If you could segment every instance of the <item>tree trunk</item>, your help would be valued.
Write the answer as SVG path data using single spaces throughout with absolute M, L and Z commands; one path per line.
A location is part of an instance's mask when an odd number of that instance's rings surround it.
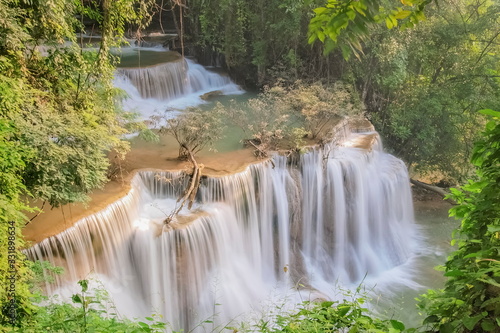
M 197 163 L 191 150 L 184 146 L 182 146 L 185 150 L 190 161 L 193 165 L 193 172 L 189 181 L 188 186 L 182 197 L 177 200 L 178 204 L 180 201 L 180 205 L 170 213 L 164 221 L 165 224 L 169 224 L 173 219 L 182 209 L 187 202 L 188 204 L 188 209 L 191 209 L 193 204 L 200 185 L 201 179 L 201 171 L 204 166 Z
M 410 178 L 410 182 L 414 185 L 425 189 L 436 193 L 445 198 L 445 196 L 449 194 L 449 192 L 445 191 L 443 188 L 436 186 L 424 183 Z M 457 204 L 454 200 L 450 199 L 446 199 L 444 200 L 453 205 Z

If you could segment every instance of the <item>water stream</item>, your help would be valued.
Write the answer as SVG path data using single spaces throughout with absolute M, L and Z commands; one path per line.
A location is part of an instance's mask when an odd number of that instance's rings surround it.
M 184 211 L 173 225 L 163 225 L 166 214 L 172 210 L 185 182 L 185 177 L 180 173 L 142 171 L 133 178 L 133 188 L 127 196 L 101 212 L 91 215 L 64 232 L 41 242 L 28 250 L 30 258 L 48 260 L 66 268 L 67 274 L 57 279 L 55 286 L 47 284 L 48 293 L 65 293 L 63 289 L 91 272 L 103 276 L 111 292 L 122 299 L 126 293 L 129 300 L 117 303 L 119 311 L 133 317 L 147 315 L 152 312 L 159 312 L 176 328 L 190 329 L 202 319 L 214 317 L 214 304 L 221 304 L 217 310 L 217 323 L 225 323 L 253 308 L 273 291 L 281 295 L 297 294 L 297 298 L 336 298 L 336 285 L 355 286 L 367 273 L 371 280 L 406 262 L 414 252 L 414 226 L 411 196 L 404 164 L 375 145 L 372 151 L 336 146 L 315 149 L 295 160 L 276 155 L 271 162 L 262 162 L 249 166 L 246 171 L 229 176 L 204 179 L 197 200 L 197 206 L 190 211 Z M 295 290 L 297 281 L 302 285 L 302 297 Z
M 178 114 L 179 110 L 205 103 L 201 96 L 206 93 L 217 91 L 225 95 L 236 95 L 245 93 L 242 89 L 231 81 L 229 77 L 209 70 L 189 59 L 183 59 L 162 48 L 125 48 L 122 52 L 123 67 L 118 68 L 114 82 L 115 86 L 123 90 L 128 95 L 123 105 L 127 111 L 134 111 L 140 114 L 142 119 L 147 119 L 154 115 L 158 115 L 170 117 L 174 117 Z M 137 62 L 138 57 L 143 60 Z
M 176 329 L 188 331 L 207 319 L 221 326 L 261 308 L 264 301 L 278 302 L 286 299 L 291 305 L 306 299 L 335 299 L 339 297 L 339 287 L 353 288 L 363 281 L 369 286 L 377 286 L 377 293 L 391 292 L 397 287 L 419 289 L 421 285 L 415 278 L 415 261 L 422 255 L 419 249 L 424 242 L 414 221 L 412 199 L 405 165 L 398 159 L 384 152 L 378 139 L 367 149 L 351 148 L 351 141 L 365 135 L 373 136 L 377 133 L 342 132 L 335 142 L 294 157 L 274 156 L 271 161 L 264 161 L 251 165 L 243 172 L 218 178 L 204 178 L 193 208 L 182 210 L 173 223 L 164 224 L 165 217 L 176 207 L 176 200 L 182 192 L 187 180 L 183 172 L 139 171 L 132 180 L 132 188 L 128 195 L 101 211 L 84 218 L 62 233 L 44 240 L 26 251 L 31 260 L 47 260 L 66 269 L 66 274 L 54 277 L 56 282 L 45 286 L 47 294 L 60 294 L 67 298 L 75 291 L 76 281 L 91 275 L 98 279 L 110 293 L 120 313 L 132 318 L 158 313 Z M 115 84 L 128 92 L 128 108 L 137 108 L 145 118 L 161 109 L 177 104 L 190 103 L 206 91 L 221 90 L 226 93 L 241 92 L 228 78 L 210 72 L 191 61 L 178 60 L 143 68 L 125 68 L 119 70 Z

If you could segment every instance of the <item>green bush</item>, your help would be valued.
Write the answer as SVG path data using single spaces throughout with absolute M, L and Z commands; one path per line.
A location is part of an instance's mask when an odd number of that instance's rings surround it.
M 28 333 L 47 332 L 61 332 L 108 333 L 123 332 L 132 333 L 147 332 L 152 333 L 165 331 L 166 324 L 162 322 L 156 316 L 144 318 L 146 322 L 140 321 L 132 321 L 119 316 L 114 305 L 110 300 L 106 291 L 99 289 L 89 291 L 87 280 L 82 280 L 78 282 L 81 287 L 81 292 L 72 296 L 72 303 L 59 303 L 44 296 L 35 296 L 33 300 L 36 303 L 43 303 L 44 305 L 36 307 L 31 316 L 27 316 L 16 326 L 0 326 L 0 331 L 5 332 L 24 332 Z
M 459 205 L 450 210 L 450 215 L 463 220 L 454 241 L 458 244 L 458 250 L 451 254 L 445 266 L 445 274 L 448 278 L 445 289 L 437 291 L 430 291 L 422 298 L 420 306 L 429 316 L 424 320 L 429 332 L 500 332 L 500 173 L 500 113 L 492 110 L 484 110 L 480 112 L 493 117 L 487 124 L 482 139 L 476 143 L 472 157 L 472 162 L 477 168 L 477 178 L 471 181 L 460 190 L 453 190 L 451 196 Z

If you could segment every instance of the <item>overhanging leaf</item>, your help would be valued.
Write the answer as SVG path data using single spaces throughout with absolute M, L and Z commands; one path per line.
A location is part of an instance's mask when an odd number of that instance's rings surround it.
M 472 330 L 476 325 L 478 321 L 482 319 L 484 317 L 481 315 L 477 315 L 473 317 L 468 317 L 463 319 L 462 321 L 464 325 L 468 330 Z
M 390 320 L 390 322 L 393 328 L 399 330 L 399 331 L 403 331 L 405 330 L 405 326 L 402 322 L 395 320 Z
M 75 294 L 72 297 L 72 301 L 75 303 L 82 304 L 82 300 L 80 296 L 81 295 Z
M 489 109 L 483 109 L 478 112 L 485 115 L 495 116 L 493 117 L 499 117 L 500 119 L 500 112 L 498 111 L 493 110 Z
M 498 232 L 500 232 L 500 225 L 488 225 L 487 227 L 489 232 L 493 233 Z

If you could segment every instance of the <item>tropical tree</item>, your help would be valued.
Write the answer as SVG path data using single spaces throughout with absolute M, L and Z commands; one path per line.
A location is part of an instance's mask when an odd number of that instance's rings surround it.
M 412 8 L 399 7 L 392 11 L 383 8 L 381 2 L 332 2 L 316 10 L 317 14 L 310 24 L 311 42 L 316 38 L 324 41 L 325 53 L 338 46 L 346 57 L 353 50 L 357 52 L 357 59 L 350 59 L 342 74 L 344 78 L 356 86 L 367 109 L 367 115 L 384 139 L 389 150 L 420 171 L 439 170 L 445 177 L 460 179 L 468 174 L 469 165 L 467 161 L 482 121 L 475 111 L 482 108 L 496 108 L 500 107 L 498 53 L 500 6 L 491 1 L 461 0 L 435 3 L 419 2 L 404 2 Z M 425 12 L 426 19 L 411 29 L 389 29 L 402 22 L 405 28 L 414 23 Z M 396 22 L 386 15 L 394 15 Z M 359 6 L 368 8 L 358 11 Z
M 317 39 L 324 43 L 324 53 L 327 54 L 339 46 L 345 59 L 348 59 L 353 52 L 357 57 L 363 53 L 363 49 L 362 42 L 368 38 L 371 34 L 371 29 L 378 23 L 384 22 L 389 30 L 400 25 L 404 28 L 412 27 L 425 18 L 423 10 L 433 0 L 388 1 L 383 2 L 379 0 L 344 1 L 334 0 L 325 0 L 323 6 L 314 9 L 315 16 L 310 20 L 309 27 L 309 43 L 314 43 Z
M 265 87 L 263 92 L 259 94 L 257 98 L 253 98 L 244 103 L 237 103 L 233 101 L 228 107 L 224 108 L 224 112 L 229 121 L 240 128 L 243 132 L 245 137 L 245 142 L 255 148 L 255 155 L 259 157 L 268 157 L 269 151 L 277 150 L 280 144 L 290 133 L 291 122 L 293 124 L 294 113 L 290 101 L 286 99 L 287 93 L 286 89 L 278 85 L 273 87 Z
M 333 85 L 327 85 L 320 82 L 309 84 L 298 81 L 289 87 L 278 84 L 271 87 L 266 86 L 262 93 L 244 103 L 238 103 L 234 102 L 223 108 L 223 112 L 232 123 L 242 129 L 247 144 L 254 147 L 256 156 L 261 157 L 267 157 L 269 152 L 280 150 L 287 151 L 300 150 L 305 143 L 305 139 L 309 139 L 316 143 L 325 143 L 333 138 L 333 128 L 341 119 L 352 116 L 357 117 L 363 113 L 363 108 L 356 95 L 351 92 L 348 85 L 338 82 Z
M 21 319 L 32 311 L 33 307 L 29 299 L 30 293 L 28 286 L 31 275 L 24 264 L 25 257 L 18 250 L 24 246 L 21 230 L 23 224 L 18 222 L 25 219 L 22 211 L 30 210 L 22 197 L 25 192 L 25 187 L 20 176 L 25 166 L 25 160 L 30 157 L 32 151 L 20 145 L 13 139 L 19 133 L 13 124 L 0 118 L 0 240 L 0 286 L 0 328 L 2 324 L 17 325 Z
M 289 101 L 301 117 L 306 131 L 312 140 L 319 140 L 326 141 L 330 139 L 332 135 L 331 131 L 334 126 L 340 119 L 351 116 L 360 116 L 364 110 L 362 105 L 358 99 L 356 93 L 352 93 L 352 87 L 340 81 L 330 85 L 328 85 L 318 82 L 311 84 L 305 84 L 301 82 L 296 82 L 287 92 L 285 100 Z
M 355 79 L 367 108 L 369 117 L 385 139 L 392 152 L 420 170 L 438 170 L 449 177 L 459 179 L 468 173 L 469 166 L 467 162 L 482 121 L 475 111 L 482 108 L 496 108 L 500 107 L 498 53 L 499 49 L 497 43 L 499 32 L 500 7 L 494 3 L 470 1 L 441 2 L 439 8 L 428 6 L 429 13 L 425 22 L 421 22 L 415 29 L 403 31 L 385 31 L 376 33 L 366 47 L 367 52 L 361 63 L 351 63 Z
M 462 220 L 454 241 L 458 245 L 458 249 L 450 255 L 444 267 L 444 275 L 448 278 L 444 290 L 430 291 L 422 298 L 420 306 L 428 315 L 424 322 L 430 332 L 499 332 L 500 326 L 500 194 L 498 190 L 500 182 L 500 112 L 484 109 L 482 113 L 491 116 L 480 140 L 475 144 L 471 162 L 477 169 L 477 178 L 471 180 L 460 189 L 454 189 L 451 197 L 460 204 L 450 210 L 451 215 Z
M 310 51 L 306 44 L 307 24 L 309 20 L 312 7 L 311 1 L 299 0 L 260 0 L 251 3 L 243 0 L 231 0 L 213 1 L 189 0 L 187 5 L 189 9 L 187 15 L 190 23 L 191 37 L 196 46 L 197 54 L 203 61 L 205 54 L 214 59 L 218 55 L 223 55 L 224 62 L 230 74 L 240 82 L 246 84 L 262 86 L 266 84 L 274 84 L 273 79 L 284 78 L 292 82 L 298 79 L 303 73 L 307 73 L 305 67 L 312 61 L 307 55 Z M 210 64 L 214 66 L 216 62 L 212 60 Z
M 165 119 L 162 117 L 154 117 L 154 122 L 158 124 L 165 122 L 165 125 L 160 128 L 160 134 L 166 134 L 171 136 L 176 140 L 179 145 L 179 153 L 178 157 L 181 161 L 193 158 L 199 152 L 205 148 L 213 149 L 216 142 L 222 139 L 225 126 L 219 110 L 221 108 L 217 106 L 213 110 L 207 111 L 194 107 L 188 108 L 175 118 Z
M 127 143 L 121 140 L 125 124 L 129 118 L 121 109 L 120 101 L 121 95 L 112 85 L 113 71 L 117 59 L 110 54 L 111 47 L 121 44 L 127 22 L 133 22 L 139 26 L 147 22 L 148 13 L 135 10 L 149 1 L 129 0 L 90 2 L 66 0 L 42 1 L 0 0 L 0 11 L 0 213 L 0 300 L 2 312 L 0 322 L 17 324 L 31 313 L 27 281 L 30 275 L 20 249 L 25 246 L 20 232 L 27 221 L 25 213 L 31 210 L 24 200 L 30 198 L 39 199 L 54 206 L 87 199 L 87 193 L 105 183 L 108 164 L 106 153 L 113 148 L 123 150 L 127 148 Z M 91 17 L 98 23 L 101 34 L 101 44 L 98 51 L 84 49 L 77 43 L 76 32 L 84 33 L 85 27 L 77 18 Z

